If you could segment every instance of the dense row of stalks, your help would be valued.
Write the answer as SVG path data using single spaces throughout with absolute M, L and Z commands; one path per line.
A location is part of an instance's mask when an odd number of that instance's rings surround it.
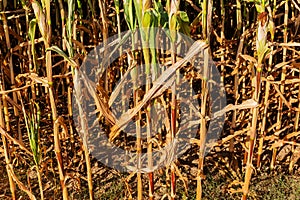
M 147 151 L 148 168 L 153 169 L 152 152 L 167 145 L 176 139 L 179 129 L 180 113 L 178 84 L 180 73 L 190 82 L 192 88 L 201 88 L 193 98 L 197 98 L 201 104 L 197 109 L 200 114 L 198 136 L 191 141 L 193 149 L 185 156 L 194 158 L 183 165 L 184 160 L 176 160 L 158 171 L 148 171 L 145 175 L 139 170 L 126 174 L 122 181 L 126 186 L 122 192 L 122 196 L 127 199 L 155 199 L 162 198 L 177 199 L 188 198 L 202 199 L 205 176 L 205 148 L 210 114 L 209 105 L 212 100 L 209 96 L 208 81 L 205 77 L 208 69 L 209 57 L 212 57 L 220 73 L 220 79 L 224 86 L 227 98 L 227 107 L 220 111 L 226 118 L 221 136 L 213 145 L 213 150 L 208 156 L 218 155 L 222 163 L 229 169 L 226 173 L 231 174 L 234 180 L 227 187 L 227 192 L 239 194 L 241 199 L 248 199 L 253 171 L 262 170 L 273 170 L 287 162 L 289 172 L 294 173 L 299 168 L 300 148 L 300 84 L 299 43 L 300 6 L 295 0 L 276 1 L 260 0 L 256 1 L 206 0 L 201 1 L 179 0 L 126 0 L 122 1 L 86 0 L 41 0 L 0 0 L 0 76 L 0 96 L 1 170 L 6 170 L 7 183 L 0 194 L 11 199 L 17 199 L 25 193 L 29 199 L 50 199 L 54 198 L 71 199 L 79 193 L 88 193 L 89 199 L 98 199 L 105 193 L 96 184 L 96 179 L 110 179 L 104 171 L 116 173 L 113 169 L 95 170 L 96 162 L 93 158 L 88 147 L 88 126 L 81 123 L 81 129 L 76 131 L 73 120 L 72 98 L 75 98 L 81 115 L 80 102 L 85 94 L 80 88 L 78 75 L 80 66 L 88 52 L 101 43 L 105 48 L 108 37 L 118 34 L 118 40 L 122 42 L 122 31 L 131 30 L 131 40 L 135 42 L 135 31 L 140 31 L 139 49 L 134 42 L 131 48 L 107 69 L 94 90 L 101 98 L 95 98 L 101 125 L 105 126 L 111 141 L 120 141 L 125 149 L 133 150 L 140 161 L 142 152 Z M 170 32 L 170 52 L 159 51 L 154 48 L 157 37 L 154 27 L 168 28 L 172 31 L 178 31 L 201 42 L 193 44 L 204 46 L 204 74 L 188 69 L 189 64 L 179 66 L 179 62 L 185 59 L 174 53 L 180 47 L 176 45 L 177 35 Z M 109 108 L 113 103 L 110 98 L 114 91 L 115 83 L 128 75 L 130 73 L 133 91 L 132 106 L 135 130 L 135 139 L 119 131 L 115 119 L 111 117 Z M 174 77 L 178 78 L 171 83 L 168 91 L 154 90 L 154 81 L 159 79 L 167 82 L 164 73 L 168 68 L 174 71 Z M 159 109 L 164 111 L 166 119 L 152 113 L 158 100 L 163 104 Z M 139 87 L 139 74 L 145 74 L 145 87 Z M 196 169 L 195 173 L 186 173 L 185 166 Z M 222 159 L 222 152 L 228 152 L 230 160 Z M 157 125 L 158 136 L 154 140 L 153 133 Z M 146 138 L 142 137 L 143 126 L 146 126 Z M 126 105 L 121 102 L 120 110 L 126 111 Z M 107 57 L 110 52 L 103 51 L 103 56 Z M 168 124 L 155 123 L 156 119 Z M 124 95 L 125 89 L 120 89 L 119 93 Z M 153 91 L 162 94 L 159 98 Z M 136 66 L 144 64 L 145 69 Z M 139 161 L 136 169 L 141 168 Z M 79 187 L 86 187 L 85 192 Z M 207 158 L 208 162 L 214 160 Z

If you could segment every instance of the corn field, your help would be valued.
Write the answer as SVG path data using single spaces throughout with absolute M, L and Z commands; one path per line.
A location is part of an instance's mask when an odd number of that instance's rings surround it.
M 299 180 L 300 162 L 300 0 L 218 0 L 180 0 L 96 0 L 0 0 L 0 134 L 0 199 L 157 199 L 265 199 L 264 194 L 270 191 L 269 186 L 257 187 L 258 183 L 276 176 L 289 176 Z M 285 189 L 296 193 L 287 197 L 274 196 L 269 199 L 300 199 L 299 181 L 294 188 Z

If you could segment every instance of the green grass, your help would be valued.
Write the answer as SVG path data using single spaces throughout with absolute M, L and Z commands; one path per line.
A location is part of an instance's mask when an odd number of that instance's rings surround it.
M 259 199 L 264 200 L 300 200 L 300 176 L 287 175 L 282 173 L 277 175 L 268 174 L 264 175 L 254 176 L 250 186 L 249 200 Z M 202 196 L 204 200 L 235 200 L 241 198 L 242 193 L 236 193 L 230 194 L 228 186 L 232 180 L 216 175 L 217 176 L 207 175 L 203 188 L 203 196 Z M 187 198 L 183 188 L 180 184 L 177 190 L 177 195 L 178 199 L 187 199 L 192 200 L 196 199 L 196 185 L 189 185 L 188 197 Z M 235 189 L 240 189 L 237 185 Z

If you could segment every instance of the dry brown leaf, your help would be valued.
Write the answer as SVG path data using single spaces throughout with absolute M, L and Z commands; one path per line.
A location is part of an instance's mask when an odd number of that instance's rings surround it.
M 111 128 L 111 132 L 109 137 L 111 141 L 112 140 L 117 137 L 120 131 L 120 129 L 126 125 L 142 108 L 147 102 L 153 98 L 158 96 L 161 94 L 172 84 L 173 80 L 171 77 L 175 74 L 176 70 L 181 68 L 184 64 L 188 62 L 203 49 L 207 48 L 207 44 L 205 42 L 201 41 L 196 41 L 190 48 L 186 55 L 186 57 L 181 60 L 177 62 L 172 66 L 165 70 L 159 78 L 154 82 L 152 87 L 144 96 L 144 97 L 141 102 L 140 102 L 132 109 L 130 109 L 125 113 L 121 116 L 119 120 L 116 120 L 116 124 Z
M 255 100 L 251 99 L 249 99 L 247 100 L 241 104 L 240 105 L 236 105 L 230 104 L 226 106 L 226 107 L 219 111 L 214 113 L 213 116 L 213 118 L 219 117 L 223 115 L 227 112 L 233 110 L 235 110 L 254 108 L 258 106 L 258 104 Z

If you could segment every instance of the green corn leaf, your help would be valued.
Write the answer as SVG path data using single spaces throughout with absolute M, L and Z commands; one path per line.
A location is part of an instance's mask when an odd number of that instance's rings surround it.
M 92 16 L 94 16 L 95 10 L 94 11 L 94 6 L 92 4 L 91 0 L 88 0 L 88 4 L 90 9 L 92 13 Z
M 149 10 L 145 11 L 145 12 L 142 19 L 142 24 L 145 38 L 142 38 L 146 41 L 149 41 L 149 29 L 151 26 L 153 18 L 151 10 Z
M 35 35 L 36 25 L 36 20 L 35 18 L 31 20 L 29 24 L 29 26 L 28 35 L 33 46 L 34 44 Z
M 135 11 L 136 15 L 135 15 L 137 19 L 139 26 L 142 27 L 142 11 L 143 7 L 142 0 L 133 0 L 134 4 Z
M 32 4 L 33 9 L 38 23 L 39 29 L 41 34 L 44 39 L 46 38 L 47 33 L 46 18 L 42 8 L 38 2 L 37 1 L 33 1 Z
M 134 10 L 133 0 L 124 0 L 124 13 L 126 22 L 129 28 L 132 32 L 135 30 L 136 26 L 136 18 L 133 16 L 135 15 Z
M 178 12 L 177 16 L 178 15 L 180 19 L 183 23 L 189 23 L 189 18 L 186 12 L 182 11 L 178 11 L 177 14 Z
M 182 11 L 178 11 L 177 14 L 178 18 L 176 19 L 178 19 L 178 23 L 180 27 L 180 31 L 184 34 L 189 36 L 190 34 L 190 25 L 189 18 L 186 12 Z
M 154 1 L 154 8 L 157 14 L 157 22 L 158 26 L 160 26 L 164 28 L 166 28 L 168 24 L 168 15 L 166 11 L 165 11 L 161 2 L 162 1 Z
M 269 19 L 271 20 L 269 20 L 268 29 L 271 35 L 271 40 L 273 41 L 274 40 L 275 30 L 275 26 L 273 20 Z
M 118 0 L 114 0 L 114 1 L 116 12 L 118 15 L 120 12 L 120 7 L 119 9 L 120 5 L 120 1 Z
M 38 72 L 37 61 L 36 63 L 37 57 L 36 59 L 35 45 L 34 41 L 35 37 L 36 25 L 36 20 L 35 18 L 31 20 L 29 24 L 28 36 L 29 36 L 31 43 L 31 53 L 33 57 L 33 63 L 34 67 Z
M 30 113 L 31 114 L 27 115 L 23 104 L 22 102 L 22 108 L 24 116 L 25 122 L 29 140 L 31 151 L 32 149 L 34 161 L 37 166 L 39 165 L 39 163 L 41 155 L 39 147 L 39 139 L 40 119 L 40 115 L 41 117 L 40 109 L 37 103 L 31 101 L 30 106 Z
M 79 18 L 82 19 L 83 17 L 82 3 L 81 0 L 77 0 L 77 4 L 79 13 Z M 80 22 L 81 24 L 81 21 Z
M 48 48 L 47 47 L 46 51 L 50 51 L 50 50 L 55 52 L 59 54 L 61 56 L 67 61 L 68 61 L 70 65 L 74 67 L 78 65 L 70 58 L 57 46 L 53 46 Z
M 26 4 L 25 0 L 21 0 L 22 7 L 25 9 L 26 8 Z M 5 5 L 4 8 L 6 7 Z M 5 0 L 4 2 L 6 2 Z
M 75 4 L 74 0 L 68 0 L 68 14 L 66 28 L 67 33 L 69 40 L 70 38 L 71 36 L 72 38 L 72 23 L 74 19 L 74 16 Z
M 74 55 L 72 44 L 73 30 L 74 13 L 75 11 L 75 4 L 74 0 L 68 0 L 68 15 L 66 23 L 66 27 L 67 37 L 68 39 L 66 43 L 68 44 L 67 47 L 69 54 L 70 57 L 73 57 Z
M 266 46 L 263 47 L 263 45 L 260 49 L 259 48 L 257 52 L 258 58 L 258 64 L 262 64 L 264 59 L 269 52 L 270 52 L 270 49 Z
M 163 28 L 168 28 L 168 22 L 169 18 L 168 14 L 164 9 L 163 4 L 162 6 L 161 2 L 157 2 L 159 3 L 155 4 L 155 9 L 157 13 L 157 21 L 158 25 L 162 27 Z
M 149 9 L 145 11 L 143 17 L 142 22 L 142 26 L 145 27 L 150 27 L 152 22 L 152 11 Z
M 265 8 L 261 5 L 256 4 L 255 6 L 258 13 L 261 13 L 265 11 Z
M 171 41 L 174 42 L 176 41 L 177 37 L 177 33 L 176 33 L 178 30 L 177 31 L 178 27 L 178 23 L 176 14 L 173 14 L 170 19 L 169 25 L 170 33 Z

